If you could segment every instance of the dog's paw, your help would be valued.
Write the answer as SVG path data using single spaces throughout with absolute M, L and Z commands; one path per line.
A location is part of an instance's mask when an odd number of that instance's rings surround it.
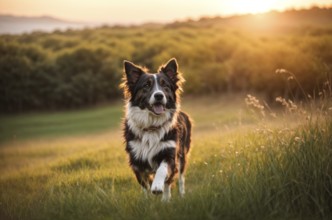
M 163 191 L 159 189 L 154 189 L 156 190 L 152 190 L 152 193 L 156 195 L 162 194 L 163 192 Z
M 163 193 L 164 189 L 164 182 L 162 181 L 153 181 L 151 188 L 151 192 L 154 194 L 159 194 Z

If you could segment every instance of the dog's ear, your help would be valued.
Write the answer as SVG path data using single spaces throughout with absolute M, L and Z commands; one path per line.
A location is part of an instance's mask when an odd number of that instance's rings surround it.
M 144 72 L 139 66 L 137 66 L 131 62 L 126 60 L 125 59 L 123 63 L 124 65 L 124 69 L 126 74 L 127 80 L 128 85 L 131 86 L 135 84 L 139 78 Z
M 177 62 L 175 58 L 173 58 L 169 60 L 161 69 L 161 71 L 167 75 L 173 82 L 177 82 L 178 80 L 177 73 L 178 75 L 177 69 L 178 71 L 178 66 Z

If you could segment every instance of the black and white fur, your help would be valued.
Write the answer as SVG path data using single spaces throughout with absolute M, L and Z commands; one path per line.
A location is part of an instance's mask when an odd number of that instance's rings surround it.
M 180 93 L 182 90 L 181 85 L 184 80 L 178 70 L 178 65 L 176 59 L 172 58 L 165 65 L 160 67 L 158 73 L 148 73 L 145 69 L 134 64 L 128 61 L 124 61 L 124 67 L 125 75 L 123 84 L 126 101 L 126 109 L 124 125 L 124 136 L 126 144 L 126 151 L 129 156 L 129 162 L 138 182 L 146 191 L 149 190 L 155 194 L 159 194 L 163 193 L 162 200 L 169 200 L 171 196 L 171 185 L 175 176 L 179 171 L 179 190 L 182 197 L 185 193 L 185 180 L 184 173 L 191 140 L 191 123 L 188 115 L 180 110 Z

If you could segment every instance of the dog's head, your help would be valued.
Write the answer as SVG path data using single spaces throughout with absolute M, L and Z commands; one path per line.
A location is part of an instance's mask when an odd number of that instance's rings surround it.
M 124 70 L 125 74 L 123 86 L 125 91 L 125 96 L 129 101 L 132 106 L 136 106 L 142 109 L 148 109 L 152 114 L 157 115 L 162 115 L 168 110 L 175 110 L 177 106 L 179 99 L 179 94 L 182 89 L 181 86 L 183 79 L 181 75 L 178 71 L 178 66 L 177 62 L 175 58 L 173 58 L 164 65 L 160 67 L 158 73 L 148 73 L 147 70 L 128 61 L 124 61 Z

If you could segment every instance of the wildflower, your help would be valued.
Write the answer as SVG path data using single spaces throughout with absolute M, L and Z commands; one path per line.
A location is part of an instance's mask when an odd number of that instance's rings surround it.
M 287 100 L 281 97 L 277 97 L 276 100 L 276 102 L 282 103 L 280 104 L 282 105 L 290 112 L 292 112 L 298 109 L 297 105 L 292 101 L 289 99 Z
M 283 98 L 279 96 L 277 98 L 276 96 L 276 100 L 275 98 L 276 102 L 278 102 L 285 106 L 289 106 L 288 105 L 287 101 Z
M 246 104 L 247 106 L 252 108 L 254 110 L 258 110 L 264 117 L 265 115 L 264 106 L 261 104 L 260 104 L 259 100 L 255 97 L 249 94 L 248 94 L 246 98 L 245 99 Z
M 278 69 L 274 72 L 277 74 L 281 74 L 289 72 L 285 69 L 280 68 L 282 69 Z
M 297 105 L 293 102 L 290 100 L 288 100 L 288 101 L 290 105 L 289 111 L 293 111 L 297 109 Z

